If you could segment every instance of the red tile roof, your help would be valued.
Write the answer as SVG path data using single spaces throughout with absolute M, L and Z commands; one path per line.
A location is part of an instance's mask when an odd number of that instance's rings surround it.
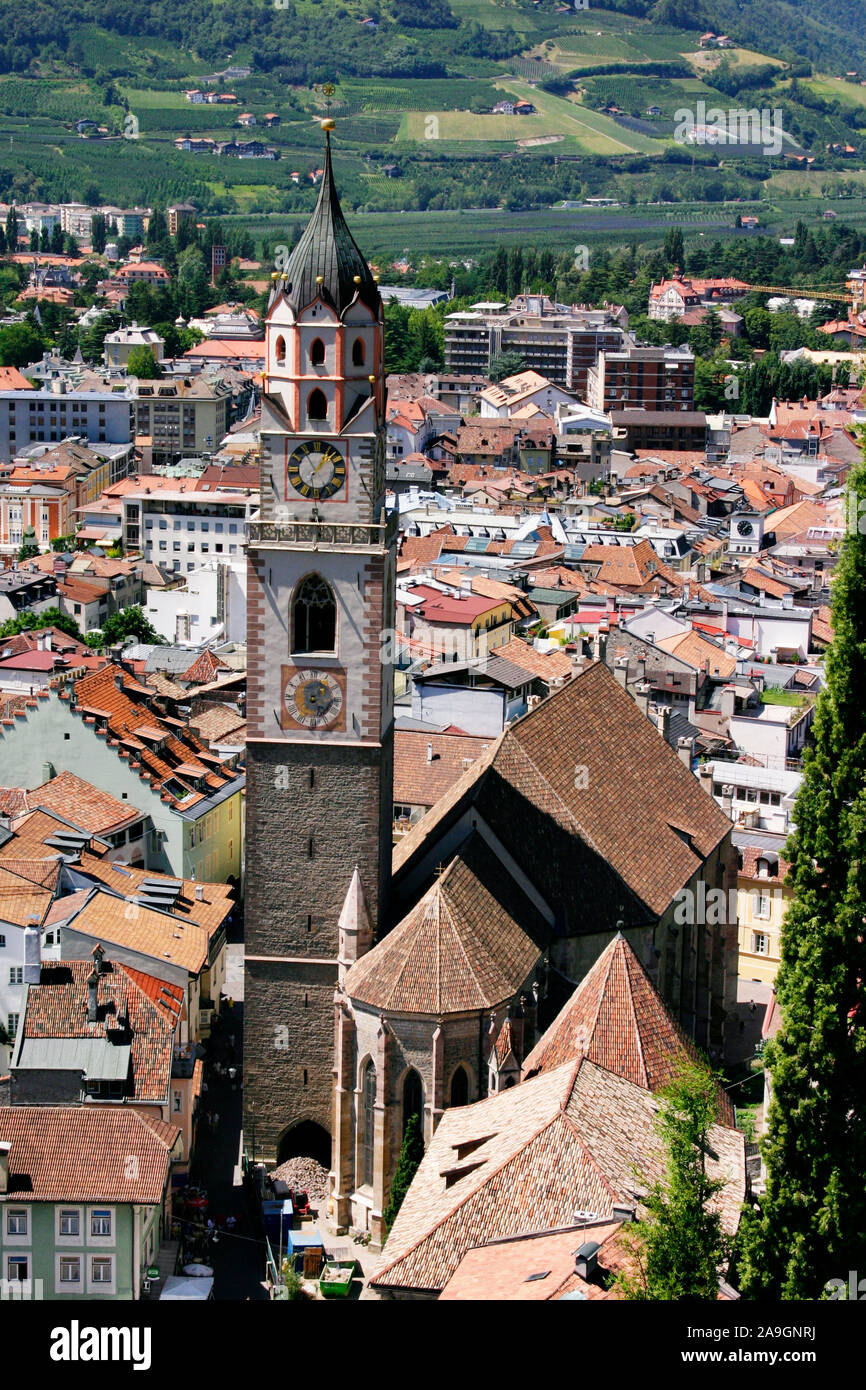
M 698 1052 L 666 1007 L 625 937 L 618 932 L 577 988 L 574 994 L 523 1062 L 523 1076 L 528 1077 L 584 1057 L 650 1091 L 658 1091 L 670 1081 L 679 1062 L 695 1060 Z M 735 1123 L 733 1107 L 726 1094 L 719 1088 L 719 1122 L 733 1127 Z
M 159 1205 L 168 1181 L 171 1153 L 181 1133 L 176 1126 L 144 1118 L 139 1112 L 126 1108 L 100 1105 L 98 1109 L 87 1106 L 0 1107 L 0 1141 L 9 1143 L 10 1194 L 30 1203 L 64 1201 Z
M 137 1102 L 151 1101 L 164 1104 L 168 1101 L 175 1030 L 184 1004 L 184 990 L 106 959 L 98 981 L 98 1020 L 92 1024 L 87 1021 L 88 990 L 87 981 L 93 969 L 92 959 L 44 963 L 38 984 L 27 991 L 21 1036 L 26 1039 L 116 1039 L 127 1034 L 131 1043 L 128 1099 Z M 122 1015 L 129 1019 L 129 1029 L 118 1027 Z

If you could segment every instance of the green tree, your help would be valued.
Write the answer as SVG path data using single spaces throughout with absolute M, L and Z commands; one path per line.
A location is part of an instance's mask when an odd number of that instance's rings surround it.
M 663 247 L 663 254 L 665 262 L 670 269 L 678 268 L 683 269 L 685 262 L 685 253 L 683 233 L 681 227 L 675 226 L 668 229 L 665 235 Z
M 524 369 L 525 365 L 524 359 L 518 352 L 507 351 L 494 355 L 490 360 L 488 374 L 492 381 L 497 382 L 505 378 L 518 373 Z
M 0 365 L 21 367 L 40 359 L 43 352 L 43 341 L 31 324 L 25 323 L 12 324 L 0 330 Z
M 849 1271 L 862 1265 L 866 1223 L 866 935 L 863 924 L 866 895 L 866 704 L 866 522 L 866 463 L 860 462 L 848 478 L 848 517 L 854 519 L 843 541 L 832 590 L 833 640 L 826 657 L 826 682 L 816 704 L 812 747 L 805 752 L 803 779 L 792 814 L 796 828 L 785 849 L 793 894 L 783 923 L 776 993 L 781 1012 L 781 1028 L 764 1053 L 772 1094 L 763 1151 L 768 1183 L 758 1211 L 748 1214 L 744 1230 L 742 1288 L 754 1298 L 818 1299 L 830 1278 L 847 1279 Z
M 17 557 L 20 563 L 35 556 L 40 553 L 34 528 L 29 526 L 23 531 L 23 542 L 19 549 Z
M 106 217 L 101 213 L 95 213 L 92 218 L 91 225 L 91 242 L 93 251 L 100 254 L 105 251 L 106 239 Z
M 413 1113 L 407 1123 L 400 1154 L 383 1216 L 386 1226 L 390 1231 L 424 1154 L 424 1145 L 419 1116 Z
M 143 610 L 138 604 L 123 609 L 118 613 L 108 617 L 102 627 L 102 636 L 94 641 L 91 645 L 106 646 L 123 641 L 130 637 L 144 643 L 162 643 L 166 640 L 152 627 Z
M 724 1179 L 709 1176 L 706 1159 L 710 1150 L 709 1131 L 718 1118 L 716 1079 L 702 1062 L 683 1062 L 668 1085 L 657 1095 L 661 1105 L 654 1124 L 665 1153 L 665 1176 L 652 1184 L 642 1202 L 649 1216 L 621 1236 L 635 1269 L 617 1276 L 616 1285 L 627 1300 L 715 1300 L 718 1296 L 718 1281 L 730 1257 L 730 1243 L 722 1228 L 720 1214 L 712 1200 L 724 1187 Z
M 162 368 L 156 359 L 152 349 L 145 346 L 138 346 L 130 349 L 127 365 L 127 375 L 144 379 L 154 379 L 162 376 Z
M 48 627 L 53 627 L 73 637 L 80 637 L 80 630 L 73 619 L 56 608 L 51 608 L 38 613 L 27 612 L 0 624 L 0 638 L 12 636 L 25 631 L 40 631 Z

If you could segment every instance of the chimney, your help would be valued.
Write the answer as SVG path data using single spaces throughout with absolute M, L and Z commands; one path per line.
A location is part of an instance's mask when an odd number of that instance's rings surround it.
M 733 786 L 729 784 L 725 784 L 722 789 L 721 804 L 721 808 L 729 820 L 733 821 L 733 800 L 734 790 Z
M 699 780 L 702 787 L 709 795 L 713 795 L 713 768 L 711 764 L 705 763 L 699 767 Z
M 615 659 L 614 672 L 615 680 L 624 688 L 626 687 L 628 672 L 628 657 L 621 657 Z
M 433 746 L 432 741 L 428 741 L 427 748 L 426 760 L 428 764 L 432 763 L 433 759 Z
M 24 937 L 24 983 L 38 985 L 40 981 L 41 967 L 41 935 L 38 918 L 31 920 L 25 928 Z
M 9 1187 L 9 1157 L 11 1146 L 10 1142 L 0 1141 L 0 1195 L 4 1195 L 8 1193 Z
M 694 753 L 694 739 L 690 737 L 680 737 L 677 742 L 677 750 L 678 756 L 686 768 L 691 772 Z
M 588 1241 L 581 1245 L 575 1253 L 575 1273 L 584 1280 L 591 1280 L 596 1274 L 598 1265 L 597 1254 L 600 1247 L 599 1243 L 595 1241 Z
M 105 952 L 100 942 L 96 944 L 91 953 L 94 960 L 94 968 L 97 974 L 105 973 Z
M 202 884 L 195 884 L 195 897 L 196 901 L 203 901 L 204 895 L 204 890 Z
M 642 683 L 645 681 L 646 673 L 646 662 L 645 658 L 639 658 L 636 663 L 636 679 L 638 683 Z
M 88 1023 L 95 1024 L 98 1020 L 98 996 L 99 974 L 95 966 L 87 980 L 88 1003 L 87 1008 L 87 1019 Z
M 669 737 L 670 727 L 671 709 L 667 706 L 656 706 L 654 709 L 654 715 L 657 729 L 667 742 Z
M 635 694 L 635 699 L 638 706 L 645 716 L 649 716 L 649 697 L 651 688 L 648 683 L 644 682 L 637 686 Z
M 635 1212 L 634 1207 L 623 1204 L 623 1205 L 614 1204 L 611 1211 L 611 1219 L 626 1222 L 633 1222 L 635 1218 Z

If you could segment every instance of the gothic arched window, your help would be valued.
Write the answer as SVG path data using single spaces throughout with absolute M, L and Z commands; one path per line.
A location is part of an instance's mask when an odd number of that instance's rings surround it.
M 356 338 L 353 344 L 352 351 L 352 363 L 356 366 L 363 366 L 365 361 L 365 346 L 362 338 Z
M 321 338 L 316 337 L 313 341 L 310 350 L 310 361 L 312 365 L 317 366 L 324 364 L 325 360 L 325 346 Z
M 374 1174 L 375 1107 L 376 1097 L 376 1072 L 374 1062 L 369 1059 L 362 1073 L 360 1131 L 360 1176 L 362 1185 L 372 1185 Z
M 469 1079 L 465 1069 L 462 1065 L 457 1068 L 452 1078 L 450 1092 L 450 1106 L 464 1106 L 468 1104 L 469 1098 Z
M 316 387 L 309 395 L 307 407 L 308 419 L 313 420 L 322 421 L 327 420 L 328 409 L 327 400 L 323 391 Z
M 307 576 L 298 587 L 293 601 L 292 612 L 292 651 L 298 653 L 321 652 L 333 652 L 336 647 L 336 603 L 333 591 L 328 583 L 319 575 L 313 574 Z
M 407 1073 L 403 1086 L 403 1134 L 412 1115 L 418 1115 L 422 1133 L 423 1133 L 423 1084 L 417 1071 L 412 1069 Z
M 275 358 L 277 363 L 281 365 L 286 363 L 286 342 L 284 336 L 279 336 L 276 341 L 275 348 Z

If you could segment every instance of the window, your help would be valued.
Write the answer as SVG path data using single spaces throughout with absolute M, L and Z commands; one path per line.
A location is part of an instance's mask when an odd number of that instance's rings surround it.
M 323 392 L 319 388 L 315 388 L 310 394 L 307 405 L 307 412 L 309 420 L 326 421 L 328 412 L 327 400 Z
M 403 1134 L 412 1115 L 417 1115 L 421 1121 L 423 1131 L 423 1086 L 419 1073 L 411 1068 L 406 1076 L 403 1087 Z
M 7 1032 L 10 1038 L 14 1040 L 17 1034 L 19 1018 L 19 1014 L 16 1012 L 7 1014 Z
M 275 359 L 278 364 L 285 364 L 286 358 L 286 343 L 284 337 L 280 336 L 276 339 L 275 350 Z
M 23 967 L 10 967 L 9 974 L 9 985 L 20 985 L 23 981 Z
M 755 914 L 758 918 L 766 920 L 770 918 L 770 894 L 763 892 L 756 896 L 757 900 Z
M 17 1255 L 7 1257 L 7 1280 L 14 1281 L 26 1282 L 29 1278 L 29 1257 Z
M 365 359 L 365 349 L 363 340 L 358 338 L 353 342 L 352 353 L 352 361 L 353 365 L 358 366 L 364 365 Z
M 173 1109 L 174 1113 L 181 1113 L 182 1109 L 182 1094 L 178 1091 L 173 1091 Z
M 752 940 L 752 950 L 754 954 L 765 955 L 769 954 L 769 936 L 765 933 L 753 933 Z
M 468 1076 L 465 1069 L 462 1065 L 457 1068 L 452 1079 L 450 1102 L 451 1106 L 464 1106 L 468 1104 L 469 1096 L 469 1085 Z
M 310 354 L 310 361 L 313 366 L 319 366 L 324 364 L 325 360 L 325 347 L 323 341 L 318 337 L 311 343 Z
M 375 1067 L 373 1061 L 368 1061 L 364 1070 L 362 1084 L 361 1151 L 362 1185 L 372 1185 L 374 1174 L 374 1145 L 375 1123 L 376 1079 Z
M 336 604 L 332 589 L 323 578 L 314 574 L 306 577 L 298 587 L 293 603 L 292 616 L 292 651 L 301 653 L 334 651 L 336 646 Z
M 80 1267 L 80 1257 L 60 1257 L 59 1264 L 59 1283 L 72 1283 L 76 1284 L 80 1283 L 81 1276 Z
M 91 1266 L 91 1275 L 93 1284 L 111 1284 L 112 1280 L 112 1261 L 110 1257 L 92 1257 Z
M 11 1208 L 7 1210 L 7 1235 L 14 1236 L 26 1236 L 28 1233 L 28 1214 L 26 1209 Z
M 80 1233 L 80 1215 L 78 1209 L 61 1209 L 59 1217 L 59 1232 L 61 1236 L 66 1236 L 77 1237 Z
M 96 1236 L 109 1237 L 111 1234 L 111 1213 L 107 1210 L 102 1209 L 91 1212 L 91 1235 Z

